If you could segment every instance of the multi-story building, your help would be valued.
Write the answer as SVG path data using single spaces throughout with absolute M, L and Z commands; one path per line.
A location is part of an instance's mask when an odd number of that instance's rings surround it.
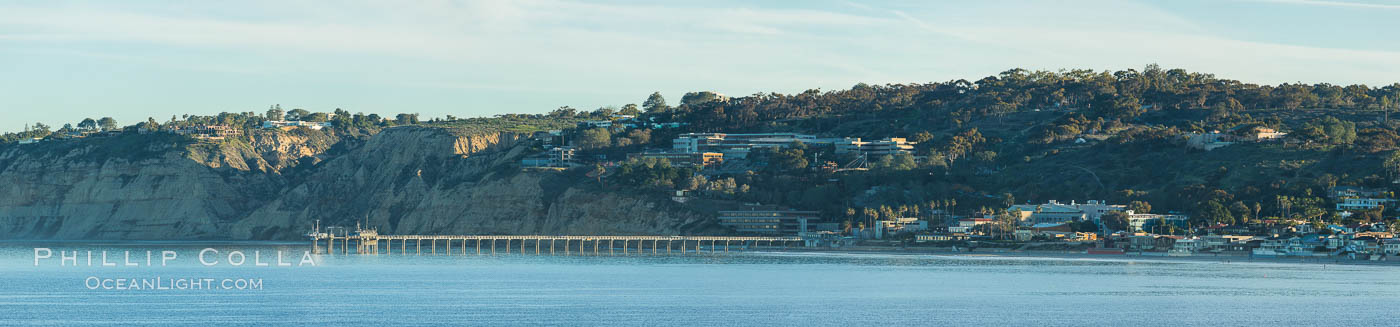
M 875 232 L 875 239 L 881 239 L 887 235 L 892 235 L 904 232 L 918 232 L 928 230 L 928 222 L 917 218 L 908 217 L 906 218 L 897 218 L 890 220 L 883 220 L 877 221 Z
M 668 160 L 674 165 L 683 165 L 708 168 L 717 167 L 723 163 L 724 156 L 723 153 L 713 152 L 644 152 L 640 153 L 634 153 L 628 154 L 628 158 L 663 158 Z
M 574 157 L 577 150 L 573 147 L 566 147 L 554 147 L 540 153 L 522 159 L 521 166 L 528 167 L 567 167 L 575 163 Z
M 947 228 L 950 233 L 970 233 L 975 226 L 994 223 L 994 220 L 990 218 L 965 218 L 957 221 L 957 224 Z
M 916 235 L 916 242 L 930 242 L 953 241 L 960 241 L 969 239 L 968 235 L 961 233 L 945 233 L 941 234 L 920 234 Z
M 759 148 L 783 148 L 795 143 L 818 143 L 819 139 L 812 135 L 792 133 L 767 133 L 745 134 L 709 133 L 686 133 L 673 140 L 673 150 L 677 152 L 714 152 L 723 153 L 726 158 L 745 158 L 752 149 Z
M 1213 131 L 1206 133 L 1187 133 L 1187 147 L 1208 151 L 1234 144 L 1237 137 L 1217 131 Z
M 1279 132 L 1274 129 L 1270 128 L 1264 128 L 1262 127 L 1255 130 L 1254 135 L 1256 141 L 1264 142 L 1268 141 L 1279 140 L 1286 136 L 1289 133 L 1283 132 Z
M 839 154 L 848 153 L 862 153 L 875 156 L 890 155 L 901 153 L 913 153 L 915 143 L 911 142 L 907 142 L 905 138 L 887 138 L 879 140 L 869 141 L 863 141 L 859 138 L 846 138 L 835 142 L 835 152 Z
M 859 138 L 818 138 L 814 135 L 794 133 L 754 133 L 750 134 L 708 133 L 686 133 L 673 140 L 673 150 L 677 152 L 721 152 L 728 158 L 746 158 L 747 154 L 754 149 L 761 148 L 775 149 L 788 147 L 795 143 L 814 145 L 833 145 L 836 153 L 864 153 L 870 155 L 888 155 L 913 152 L 915 143 L 909 142 L 904 138 L 887 138 L 865 142 Z
M 1014 205 L 1008 208 L 1008 212 L 1019 213 L 1018 220 L 1024 225 L 1029 225 L 1051 223 L 1063 223 L 1087 220 L 1097 222 L 1103 214 L 1112 211 L 1126 211 L 1126 205 L 1111 205 L 1101 200 L 1090 200 L 1085 203 L 1077 203 L 1073 201 L 1067 204 L 1052 200 L 1044 204 L 1036 205 Z
M 1128 223 L 1133 231 L 1141 231 L 1145 228 L 1158 223 L 1169 224 L 1184 228 L 1189 220 L 1189 216 L 1177 214 L 1139 214 L 1127 209 L 1126 212 L 1128 216 Z
M 613 126 L 613 121 L 609 120 L 587 120 L 578 123 L 578 126 L 582 128 L 607 128 Z
M 1400 239 L 1390 238 L 1392 239 L 1385 239 L 1381 240 L 1382 248 L 1383 253 L 1389 256 L 1393 256 L 1400 255 Z
M 1335 186 L 1329 190 L 1329 196 L 1335 199 L 1370 197 L 1376 197 L 1381 195 L 1382 191 L 1368 189 L 1356 186 Z
M 1395 201 L 1392 199 L 1370 198 L 1348 198 L 1339 203 L 1336 204 L 1336 210 L 1341 211 L 1359 211 L 1376 209 Z
M 264 121 L 262 127 L 262 128 L 267 129 L 277 128 L 286 130 L 301 127 L 303 127 L 315 130 L 319 130 L 326 127 L 330 127 L 334 124 L 330 122 L 292 121 Z
M 187 135 L 198 139 L 211 140 L 221 140 L 227 137 L 236 136 L 241 134 L 241 130 L 229 126 L 221 125 L 197 125 L 195 126 L 181 126 L 172 128 L 170 132 L 181 135 Z
M 818 211 L 785 210 L 774 208 L 755 208 L 747 210 L 719 211 L 718 216 L 719 224 L 730 228 L 739 233 L 769 235 L 803 235 L 814 231 L 817 223 L 821 221 Z

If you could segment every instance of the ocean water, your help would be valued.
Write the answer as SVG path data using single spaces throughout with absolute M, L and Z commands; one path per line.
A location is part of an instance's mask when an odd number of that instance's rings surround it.
M 763 325 L 796 326 L 876 325 L 1147 326 L 1300 325 L 1395 326 L 1400 321 L 1400 266 L 1242 262 L 833 253 L 734 252 L 726 254 L 575 256 L 554 255 L 314 256 L 315 265 L 296 266 L 307 244 L 242 243 L 145 243 L 0 243 L 0 325 L 369 325 L 403 326 L 426 325 L 666 325 L 699 326 Z M 157 278 L 261 282 L 260 289 L 106 289 L 102 280 Z M 206 266 L 197 259 L 203 248 L 218 249 L 217 265 Z M 115 267 L 103 266 L 99 257 L 88 267 L 86 251 L 105 252 Z M 59 251 L 79 251 L 77 267 L 60 261 Z M 54 257 L 35 264 L 34 247 L 51 248 Z M 242 251 L 247 257 L 243 266 L 230 266 L 228 253 Z M 160 251 L 176 251 L 177 257 L 161 267 Z M 270 266 L 253 266 L 253 251 Z M 276 267 L 277 250 L 291 266 Z M 126 266 L 125 251 L 131 251 L 135 267 Z M 153 251 L 152 266 L 146 266 L 146 251 Z

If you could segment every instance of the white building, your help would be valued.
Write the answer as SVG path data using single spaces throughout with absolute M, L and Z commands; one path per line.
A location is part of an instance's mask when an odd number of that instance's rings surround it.
M 1189 216 L 1176 214 L 1138 214 L 1130 210 L 1125 211 L 1128 215 L 1128 223 L 1133 231 L 1141 231 L 1147 223 L 1159 220 L 1167 224 L 1182 225 L 1189 220 Z
M 1289 133 L 1283 132 L 1279 132 L 1273 129 L 1269 128 L 1258 128 L 1255 132 L 1255 137 L 1256 141 L 1263 142 L 1277 140 L 1281 139 Z
M 1395 201 L 1392 199 L 1368 198 L 1349 198 L 1347 199 L 1343 199 L 1343 202 L 1336 204 L 1336 210 L 1341 211 L 1360 211 L 1376 209 Z
M 593 128 L 605 128 L 613 126 L 613 122 L 609 120 L 590 120 L 584 121 L 579 123 L 579 126 Z
M 875 239 L 881 239 L 886 235 L 892 235 L 904 232 L 916 232 L 923 231 L 928 229 L 927 221 L 921 220 L 917 218 L 896 218 L 892 220 L 881 220 L 877 222 L 875 234 Z
M 1382 250 L 1386 255 L 1391 256 L 1400 255 L 1400 239 L 1391 238 L 1393 239 L 1385 239 L 1381 240 L 1382 244 Z
M 947 234 L 920 234 L 916 235 L 916 242 L 925 242 L 956 241 L 965 240 L 969 238 L 966 234 L 958 233 L 951 233 Z
M 289 121 L 280 120 L 276 121 L 264 121 L 262 127 L 265 129 L 277 128 L 288 129 L 299 127 L 309 128 L 315 130 L 319 130 L 323 128 L 333 126 L 331 122 L 320 122 L 298 121 Z
M 1188 252 L 1195 252 L 1205 247 L 1206 242 L 1200 239 L 1192 238 L 1182 238 L 1184 239 L 1175 240 L 1173 244 L 1173 250 Z
M 1329 190 L 1329 196 L 1335 199 L 1370 197 L 1380 196 L 1383 192 L 1376 190 L 1372 190 L 1356 186 L 1347 186 L 1344 185 L 1340 186 L 1336 186 Z
M 1187 147 L 1208 151 L 1234 144 L 1234 136 L 1216 131 L 1212 131 L 1207 133 L 1187 133 Z
M 1036 205 L 1014 205 L 1008 208 L 1008 212 L 1019 212 L 1018 220 L 1024 225 L 1030 225 L 1044 223 L 1063 223 L 1088 220 L 1098 222 L 1101 216 L 1110 211 L 1126 211 L 1126 205 L 1111 205 L 1101 200 L 1090 200 L 1084 203 L 1077 203 L 1073 201 L 1067 204 L 1061 203 L 1055 200 L 1051 200 L 1044 204 Z
M 901 153 L 913 153 L 915 143 L 909 142 L 904 138 L 887 138 L 879 140 L 869 141 L 863 141 L 859 138 L 846 138 L 835 142 L 835 151 L 837 154 L 852 153 L 862 153 L 879 156 L 884 155 L 891 155 Z
M 787 147 L 795 143 L 817 143 L 818 139 L 814 135 L 791 133 L 767 133 L 745 134 L 709 133 L 685 133 L 673 140 L 673 149 L 677 152 L 714 152 L 723 153 L 725 158 L 745 158 L 752 149 L 759 148 L 771 148 L 775 149 Z
M 950 233 L 969 233 L 975 226 L 993 223 L 995 220 L 988 218 L 965 218 L 959 220 L 955 226 L 950 226 L 948 229 Z

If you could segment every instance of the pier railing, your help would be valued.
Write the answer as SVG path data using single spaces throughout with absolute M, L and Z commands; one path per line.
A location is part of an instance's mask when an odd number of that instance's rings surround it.
M 778 248 L 804 245 L 803 239 L 795 236 L 555 236 L 533 235 L 379 235 L 375 233 L 356 235 L 341 235 L 312 233 L 313 252 L 331 254 L 361 254 L 365 255 L 394 254 L 397 246 L 397 254 L 406 255 L 438 254 L 438 244 L 443 245 L 443 255 L 495 254 L 499 251 L 508 254 L 518 246 L 518 254 L 527 254 L 529 248 L 536 254 L 618 254 L 648 254 L 699 253 L 713 253 L 755 249 Z M 355 243 L 352 252 L 350 243 Z M 323 240 L 326 247 L 320 247 Z M 454 244 L 458 250 L 453 252 Z

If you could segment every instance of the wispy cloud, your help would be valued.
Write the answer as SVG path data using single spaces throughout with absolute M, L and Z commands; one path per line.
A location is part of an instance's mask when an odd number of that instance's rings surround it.
M 140 42 L 145 44 L 271 51 L 305 51 L 327 53 L 360 53 L 464 61 L 487 59 L 503 50 L 540 54 L 550 45 L 567 45 L 593 41 L 554 38 L 562 33 L 647 43 L 678 43 L 699 40 L 723 40 L 730 36 L 752 35 L 774 37 L 810 33 L 813 28 L 832 27 L 848 28 L 889 23 L 889 19 L 818 10 L 708 7 L 695 8 L 651 5 L 627 5 L 545 0 L 524 0 L 505 2 L 468 2 L 464 5 L 440 2 L 412 2 L 374 8 L 373 13 L 327 13 L 319 11 L 297 11 L 253 19 L 215 16 L 167 15 L 88 7 L 75 8 L 0 6 L 0 24 L 21 27 L 22 32 L 0 34 L 0 40 L 56 40 L 53 36 L 82 41 Z
M 969 41 L 981 42 L 985 41 L 964 33 L 958 32 L 950 28 L 935 25 L 913 16 L 903 11 L 897 10 L 890 10 L 891 14 L 924 31 Z
M 379 27 L 371 27 L 343 22 L 255 22 L 226 19 L 173 17 L 116 11 L 18 8 L 5 8 L 5 13 L 0 15 L 0 23 L 23 26 L 38 33 L 18 36 L 30 38 L 35 35 L 56 34 L 67 40 L 133 42 L 162 45 L 238 48 L 265 51 L 350 51 L 387 54 L 424 54 L 414 50 L 430 44 L 434 49 L 443 52 L 466 52 L 472 49 L 470 36 L 460 36 L 449 39 L 437 34 L 412 33 L 408 30 Z
M 1307 0 L 1245 0 L 1251 2 L 1260 2 L 1316 6 L 1337 7 L 1375 9 L 1400 9 L 1400 4 L 1390 3 L 1351 2 L 1343 1 Z

